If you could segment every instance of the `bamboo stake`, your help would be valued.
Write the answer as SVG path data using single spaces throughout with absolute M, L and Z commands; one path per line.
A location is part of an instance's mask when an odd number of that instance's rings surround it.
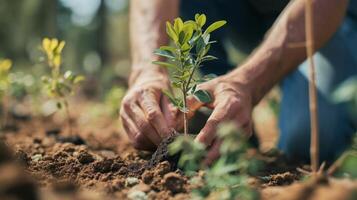
M 319 171 L 319 138 L 318 121 L 317 94 L 316 87 L 315 68 L 313 56 L 314 52 L 314 40 L 313 17 L 313 6 L 311 0 L 306 0 L 305 7 L 305 24 L 306 44 L 307 58 L 309 65 L 309 102 L 310 114 L 311 134 L 310 155 L 312 172 L 315 174 Z

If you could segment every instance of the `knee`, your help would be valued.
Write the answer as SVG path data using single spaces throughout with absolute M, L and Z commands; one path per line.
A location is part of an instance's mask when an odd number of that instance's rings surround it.
M 327 161 L 325 162 L 330 162 L 337 158 L 349 145 L 352 137 L 353 132 L 353 128 L 346 121 L 342 120 L 332 120 L 324 121 L 324 117 L 321 117 L 319 125 L 319 154 L 320 162 Z M 297 160 L 305 162 L 309 162 L 310 158 L 310 137 L 311 139 L 310 130 L 310 122 L 308 116 L 303 118 L 297 118 L 291 121 L 295 121 L 293 122 L 281 127 L 281 135 L 279 143 L 279 147 L 286 155 L 289 159 L 293 160 Z

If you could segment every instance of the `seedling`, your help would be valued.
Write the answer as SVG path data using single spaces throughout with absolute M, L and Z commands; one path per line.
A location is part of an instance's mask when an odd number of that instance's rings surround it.
M 57 39 L 52 39 L 44 38 L 42 42 L 42 50 L 45 54 L 46 62 L 52 73 L 48 76 L 43 76 L 42 78 L 43 86 L 49 97 L 57 100 L 57 108 L 60 109 L 64 108 L 65 109 L 68 126 L 70 134 L 72 134 L 72 128 L 70 120 L 70 116 L 69 105 L 67 100 L 68 96 L 75 93 L 75 88 L 80 82 L 84 80 L 84 77 L 79 75 L 75 75 L 70 71 L 66 71 L 63 75 L 61 71 L 62 57 L 62 51 L 65 45 L 65 41 L 60 41 Z
M 201 186 L 193 190 L 193 196 L 197 197 L 197 199 L 203 199 L 209 197 L 209 199 L 217 199 L 214 197 L 219 197 L 219 199 L 257 199 L 258 195 L 257 191 L 250 187 L 247 182 L 249 175 L 255 175 L 263 164 L 259 160 L 254 159 L 252 155 L 247 153 L 250 146 L 247 137 L 237 129 L 235 125 L 231 123 L 220 124 L 218 131 L 218 137 L 222 142 L 220 148 L 220 158 L 208 168 L 204 168 L 202 162 L 205 155 L 205 149 L 202 144 L 195 142 L 192 137 L 180 136 L 169 146 L 169 152 L 172 154 L 181 153 L 178 164 L 185 172 L 185 174 L 191 177 L 191 182 L 202 182 Z M 198 169 L 205 169 L 203 177 L 195 176 Z
M 4 116 L 3 118 L 2 127 L 4 127 L 6 125 L 8 116 L 7 115 L 7 107 L 8 99 L 7 99 L 10 87 L 10 81 L 9 72 L 12 66 L 12 61 L 8 59 L 3 59 L 5 60 L 0 60 L 0 98 L 2 102 L 2 107 Z
M 201 67 L 204 62 L 217 59 L 216 57 L 207 54 L 211 45 L 217 41 L 210 41 L 210 34 L 214 31 L 226 24 L 226 21 L 219 21 L 212 23 L 205 31 L 203 27 L 206 23 L 206 16 L 203 14 L 195 14 L 195 21 L 191 20 L 183 22 L 181 18 L 175 18 L 173 26 L 170 22 L 166 22 L 166 32 L 173 44 L 173 46 L 162 46 L 154 51 L 155 54 L 168 59 L 169 62 L 159 61 L 155 61 L 152 63 L 165 67 L 171 68 L 173 72 L 172 80 L 171 83 L 172 87 L 178 89 L 181 93 L 181 97 L 176 97 L 168 91 L 163 91 L 175 107 L 176 106 L 183 113 L 184 129 L 184 134 L 188 134 L 188 119 L 187 115 L 189 111 L 187 104 L 187 97 L 192 94 L 195 98 L 204 103 L 208 103 L 212 100 L 210 94 L 206 91 L 197 89 L 197 84 L 202 81 L 195 78 L 195 73 L 199 67 Z

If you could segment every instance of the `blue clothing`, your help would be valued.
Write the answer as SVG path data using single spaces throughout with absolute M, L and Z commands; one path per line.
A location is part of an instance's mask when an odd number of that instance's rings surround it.
M 357 75 L 357 0 L 351 0 L 346 16 L 342 24 L 330 41 L 326 44 L 314 55 L 317 71 L 318 104 L 320 137 L 320 161 L 330 161 L 336 158 L 350 144 L 351 138 L 356 131 L 356 122 L 349 113 L 346 105 L 333 103 L 330 98 L 332 92 L 342 82 L 350 77 Z M 228 22 L 228 26 L 213 34 L 212 37 L 221 39 L 229 37 L 233 39 L 237 45 L 239 50 L 248 54 L 261 42 L 265 33 L 271 26 L 287 2 L 283 5 L 272 6 L 265 10 L 254 5 L 254 0 L 181 0 L 181 15 L 186 19 L 192 19 L 195 13 L 205 13 L 208 17 L 208 23 L 225 18 Z M 280 137 L 278 146 L 290 159 L 308 161 L 309 157 L 310 137 L 310 120 L 308 104 L 308 65 L 304 61 L 296 70 L 287 76 L 281 83 L 282 96 L 281 111 L 279 118 Z M 220 58 L 219 60 L 208 64 L 202 70 L 203 74 L 210 73 L 223 74 L 234 68 L 227 61 L 227 55 L 222 42 L 212 45 L 212 54 Z

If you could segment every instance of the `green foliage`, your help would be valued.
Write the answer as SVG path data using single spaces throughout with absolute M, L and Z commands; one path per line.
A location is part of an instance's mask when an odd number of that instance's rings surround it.
M 42 42 L 42 50 L 46 56 L 46 60 L 47 64 L 51 71 L 51 76 L 42 76 L 42 81 L 44 85 L 44 88 L 48 96 L 52 98 L 58 99 L 58 105 L 59 110 L 63 105 L 67 106 L 65 98 L 74 93 L 74 89 L 80 82 L 84 80 L 83 76 L 74 75 L 71 71 L 67 71 L 64 73 L 61 72 L 62 51 L 65 45 L 65 41 L 59 41 L 56 39 L 51 39 L 45 38 Z
M 248 175 L 253 175 L 261 168 L 262 164 L 261 162 L 253 158 L 253 155 L 249 153 L 248 149 L 250 148 L 247 137 L 237 129 L 235 125 L 230 123 L 226 123 L 219 126 L 218 133 L 219 140 L 222 141 L 220 148 L 220 158 L 209 168 L 205 168 L 205 172 L 201 180 L 203 184 L 192 192 L 195 199 L 202 199 L 208 197 L 212 197 L 212 199 L 259 199 L 259 194 L 252 187 L 248 185 Z M 204 168 L 202 162 L 205 155 L 205 149 L 201 143 L 194 142 L 193 138 L 185 136 L 179 136 L 169 147 L 170 153 L 172 154 L 180 152 L 181 156 L 178 165 L 184 170 L 186 174 L 192 177 L 191 182 L 197 182 L 197 176 L 194 176 L 196 171 Z
M 356 168 L 357 164 L 357 136 L 356 133 L 353 139 L 353 142 L 351 146 L 348 150 L 344 152 L 337 162 L 341 164 L 340 165 L 337 171 L 334 175 L 338 177 L 346 177 L 350 178 L 357 179 L 357 172 Z
M 1 100 L 8 91 L 10 86 L 10 80 L 9 73 L 12 66 L 12 61 L 8 59 L 2 59 L 4 60 L 0 60 L 0 98 Z
M 199 67 L 202 67 L 204 62 L 217 59 L 217 58 L 208 54 L 211 44 L 216 41 L 210 41 L 210 33 L 216 30 L 226 24 L 226 21 L 219 21 L 211 24 L 205 31 L 203 27 L 206 22 L 206 16 L 203 14 L 195 14 L 195 21 L 191 20 L 183 22 L 181 18 L 176 18 L 173 24 L 166 22 L 166 32 L 173 44 L 173 46 L 162 46 L 154 51 L 155 54 L 164 58 L 168 61 L 154 61 L 153 63 L 164 67 L 172 69 L 173 73 L 171 83 L 173 88 L 180 90 L 182 96 L 176 97 L 166 90 L 164 93 L 176 107 L 177 107 L 185 114 L 189 111 L 186 106 L 186 99 L 188 95 L 193 95 L 198 100 L 204 103 L 210 102 L 212 98 L 208 92 L 197 89 L 197 84 L 205 80 L 197 80 L 193 77 L 196 71 Z M 187 124 L 186 119 L 184 119 L 186 124 Z
M 172 155 L 177 154 L 181 154 L 178 164 L 179 166 L 183 168 L 186 174 L 190 176 L 194 175 L 198 169 L 202 168 L 202 164 L 201 162 L 204 157 L 205 153 L 205 149 L 204 145 L 200 143 L 194 142 L 193 138 L 187 135 L 183 135 L 177 137 L 174 142 L 169 145 L 169 153 Z

